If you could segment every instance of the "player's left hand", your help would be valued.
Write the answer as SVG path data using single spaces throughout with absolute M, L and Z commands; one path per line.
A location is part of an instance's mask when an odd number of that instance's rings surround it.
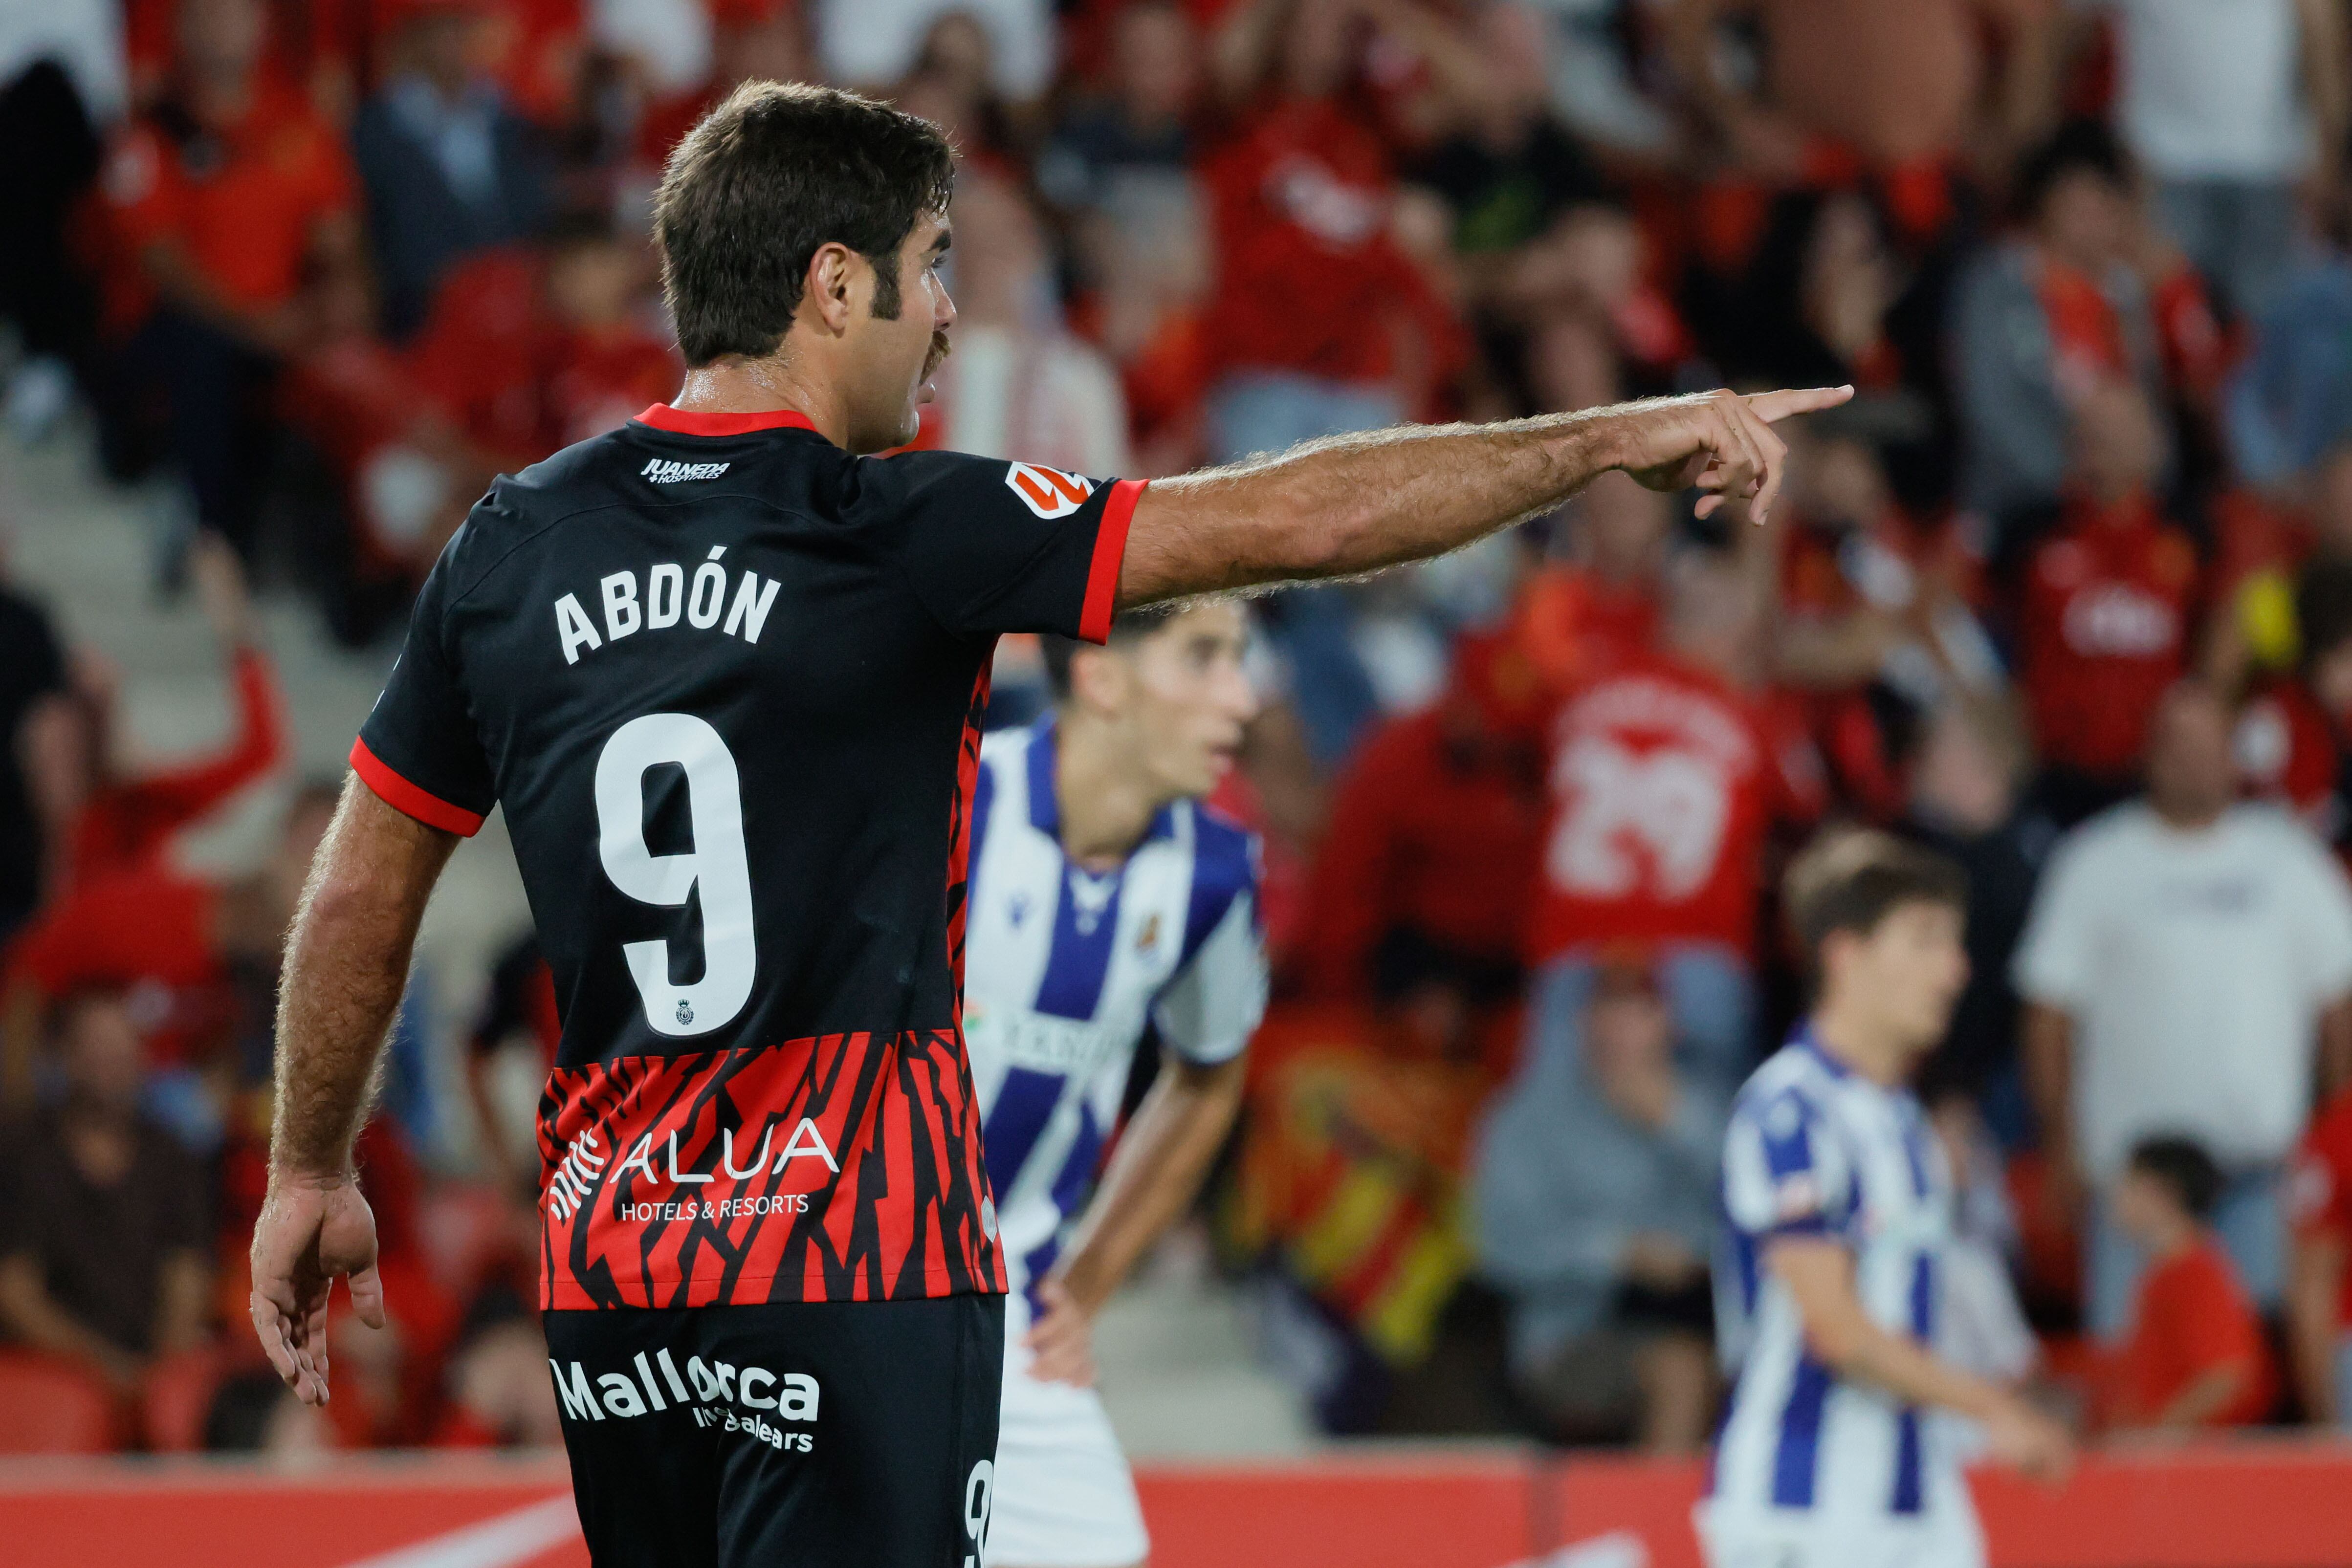
M 353 1308 L 366 1325 L 382 1330 L 386 1322 L 383 1287 L 376 1269 L 377 1243 L 373 1212 L 352 1179 L 273 1179 L 257 1224 L 251 1252 L 252 1291 L 248 1307 L 260 1343 L 274 1368 L 303 1403 L 322 1407 L 328 1401 L 327 1308 L 335 1277 L 348 1276 Z
M 1042 1381 L 1063 1383 L 1080 1387 L 1092 1385 L 1097 1374 L 1091 1348 L 1092 1312 L 1079 1303 L 1062 1281 L 1049 1279 L 1036 1286 L 1036 1296 L 1044 1310 L 1023 1338 L 1023 1346 L 1031 1353 L 1030 1375 Z

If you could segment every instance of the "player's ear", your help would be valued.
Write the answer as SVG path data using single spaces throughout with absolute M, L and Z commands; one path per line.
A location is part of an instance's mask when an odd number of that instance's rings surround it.
M 821 246 L 812 257 L 803 282 L 803 310 L 813 312 L 831 334 L 838 335 L 846 329 L 853 314 L 852 300 L 859 269 L 866 265 L 856 252 L 836 241 Z M 869 278 L 864 285 L 869 289 L 874 286 Z
M 1085 646 L 1074 651 L 1070 666 L 1071 695 L 1079 705 L 1098 712 L 1114 712 L 1124 705 L 1127 684 L 1131 675 L 1123 658 L 1108 647 Z

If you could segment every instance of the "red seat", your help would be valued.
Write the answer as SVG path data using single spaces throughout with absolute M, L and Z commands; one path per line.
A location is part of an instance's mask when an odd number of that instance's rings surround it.
M 223 1377 L 225 1357 L 218 1346 L 206 1346 L 161 1359 L 151 1371 L 142 1390 L 142 1422 L 148 1447 L 157 1452 L 183 1452 L 202 1449 L 209 1409 Z
M 34 1354 L 0 1352 L 0 1453 L 88 1454 L 108 1452 L 115 1447 L 116 1401 L 109 1386 L 96 1375 L 65 1361 Z

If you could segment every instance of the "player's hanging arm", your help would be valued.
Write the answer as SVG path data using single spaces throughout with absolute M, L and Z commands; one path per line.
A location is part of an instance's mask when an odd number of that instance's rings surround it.
M 1993 1456 L 2029 1475 L 2053 1481 L 2063 1479 L 2073 1465 L 2074 1445 L 2068 1431 L 2017 1395 L 1948 1363 L 1909 1336 L 1888 1330 L 1867 1315 L 1855 1290 L 1853 1256 L 1843 1244 L 1826 1237 L 1780 1236 L 1767 1244 L 1766 1264 L 1789 1290 L 1801 1315 L 1810 1353 L 1841 1378 L 1873 1385 L 1908 1403 L 1950 1409 L 1983 1424 Z
M 347 779 L 338 809 L 313 863 L 289 941 L 277 1019 L 276 1103 L 268 1191 L 252 1243 L 250 1316 L 273 1367 L 304 1403 L 323 1406 L 328 1397 L 327 1313 L 333 1281 L 348 1276 L 353 1306 L 363 1322 L 381 1329 L 385 1322 L 373 1215 L 357 1186 L 352 1153 L 374 1092 L 382 1051 L 404 989 L 413 946 L 431 891 L 458 841 L 457 835 L 421 823 L 385 803 L 355 776 Z
M 1038 1380 L 1087 1385 L 1095 1380 L 1090 1329 L 1095 1316 L 1154 1239 L 1187 1209 L 1237 1114 L 1245 1076 L 1245 1056 L 1203 1066 L 1168 1051 L 1159 1074 L 1121 1139 L 1105 1176 L 1080 1220 L 1061 1262 L 1036 1289 L 1044 1311 L 1023 1340 L 1033 1357 L 1030 1371 Z
M 1443 554 L 1556 504 L 1606 471 L 1622 469 L 1653 490 L 1701 489 L 1700 517 L 1729 504 L 1763 521 L 1780 490 L 1786 447 L 1770 427 L 1780 420 L 1843 404 L 1852 387 L 1740 394 L 1725 391 L 1493 424 L 1401 428 L 1310 443 L 1280 455 L 1151 483 L 1143 492 L 1131 520 L 1119 582 L 1119 607 L 1265 584 L 1352 575 Z

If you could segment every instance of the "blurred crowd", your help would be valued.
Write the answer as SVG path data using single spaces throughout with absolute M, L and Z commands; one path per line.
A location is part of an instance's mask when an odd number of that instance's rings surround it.
M 226 884 L 173 870 L 173 836 L 286 756 L 279 701 L 242 585 L 310 596 L 335 637 L 379 646 L 483 483 L 667 398 L 679 375 L 645 236 L 665 152 L 736 81 L 775 77 L 858 86 L 945 125 L 962 154 L 948 277 L 961 319 L 918 444 L 1144 477 L 1405 421 L 1508 418 L 1723 385 L 1854 383 L 1855 402 L 1792 433 L 1788 494 L 1767 527 L 1732 529 L 1613 475 L 1551 513 L 1427 568 L 1256 601 L 1263 715 L 1223 802 L 1264 832 L 1278 982 L 1242 1129 L 1201 1220 L 1220 1265 L 1256 1295 L 1265 1350 L 1333 1431 L 1507 1431 L 1681 1450 L 1703 1443 L 1720 1389 L 1707 1272 L 1727 1100 L 1804 1003 L 1775 890 L 1790 852 L 1831 822 L 1882 824 L 1943 849 L 1969 871 L 1971 983 L 1919 1086 L 1966 1192 L 1952 1354 L 2046 1391 L 2104 1432 L 2352 1417 L 2352 37 L 2342 0 L 54 0 L 0 20 L 2 143 L 0 260 L 0 305 L 18 344 L 0 414 L 22 442 L 89 427 L 105 475 L 157 495 L 156 581 L 206 604 L 241 716 L 221 755 L 158 770 L 115 754 L 109 675 L 15 591 L 0 594 L 1 1097 L 25 1130 L 0 1147 L 0 1336 L 32 1349 L 0 1375 L 95 1380 L 104 1440 L 160 1447 L 547 1441 L 554 1406 L 535 1357 L 528 1122 L 500 1111 L 497 1063 L 552 1049 L 555 1003 L 527 942 L 499 964 L 468 1051 L 479 1137 L 461 1162 L 429 1136 L 428 1042 L 404 1038 L 362 1167 L 386 1235 L 394 1328 L 338 1324 L 335 1367 L 358 1391 L 317 1418 L 290 1406 L 242 1353 L 242 1246 L 259 1190 L 277 950 L 332 791 L 299 789 L 275 856 Z M 1000 652 L 996 722 L 1035 711 L 1043 667 L 1017 639 Z

